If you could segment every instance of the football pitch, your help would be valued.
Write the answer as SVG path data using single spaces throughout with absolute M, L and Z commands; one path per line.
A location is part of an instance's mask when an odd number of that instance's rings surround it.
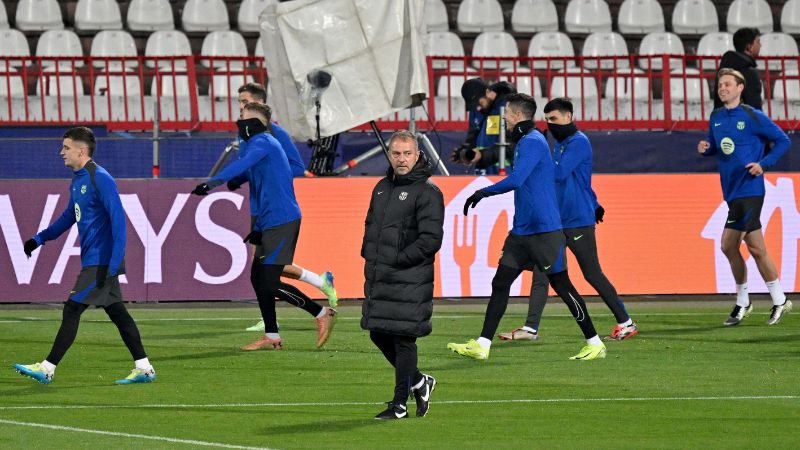
M 115 328 L 100 309 L 85 312 L 76 342 L 59 366 L 52 384 L 43 386 L 14 372 L 11 364 L 40 362 L 47 355 L 61 319 L 60 306 L 0 306 L 0 448 L 315 448 L 369 449 L 506 448 L 796 448 L 800 421 L 800 311 L 793 311 L 778 326 L 766 326 L 770 302 L 758 300 L 753 314 L 736 328 L 721 326 L 732 305 L 732 297 L 688 302 L 628 301 L 628 310 L 640 326 L 640 334 L 624 342 L 607 342 L 608 358 L 595 361 L 569 361 L 585 342 L 565 307 L 551 299 L 544 315 L 539 342 L 506 343 L 495 339 L 489 361 L 468 360 L 445 349 L 448 342 L 463 342 L 479 334 L 486 303 L 436 302 L 432 335 L 418 341 L 420 369 L 438 379 L 427 418 L 413 418 L 414 400 L 408 401 L 412 418 L 386 422 L 372 419 L 392 397 L 393 371 L 359 326 L 360 304 L 344 303 L 329 343 L 321 350 L 315 349 L 315 321 L 303 311 L 281 306 L 278 313 L 285 350 L 244 352 L 237 347 L 256 339 L 259 333 L 243 331 L 259 317 L 255 305 L 131 306 L 158 378 L 154 384 L 116 386 L 113 381 L 126 375 L 134 365 Z M 615 323 L 604 304 L 593 301 L 588 305 L 600 334 L 608 334 Z M 507 331 L 523 324 L 527 305 L 512 303 L 498 331 Z

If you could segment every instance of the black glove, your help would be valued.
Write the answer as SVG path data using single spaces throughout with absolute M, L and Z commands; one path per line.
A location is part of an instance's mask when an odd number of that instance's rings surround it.
M 24 251 L 28 258 L 32 257 L 32 253 L 36 248 L 40 247 L 39 246 L 38 242 L 34 239 L 28 239 L 24 244 Z
M 242 184 L 231 179 L 226 184 L 228 190 L 230 191 L 234 191 L 240 188 Z
M 253 230 L 243 239 L 243 242 L 247 243 L 248 242 L 254 245 L 261 245 L 262 243 L 262 232 Z
M 96 276 L 96 288 L 101 289 L 105 284 L 106 280 L 108 276 L 108 266 L 98 266 Z
M 604 222 L 603 221 L 603 220 L 605 212 L 604 208 L 602 206 L 598 205 L 598 206 L 595 210 L 595 215 L 596 223 Z
M 193 191 L 190 193 L 199 196 L 203 196 L 207 195 L 211 188 L 207 183 L 204 183 L 197 185 Z
M 468 210 L 470 207 L 474 208 L 480 200 L 484 198 L 493 195 L 483 190 L 477 190 L 467 199 L 464 205 L 463 212 L 465 216 L 468 215 Z

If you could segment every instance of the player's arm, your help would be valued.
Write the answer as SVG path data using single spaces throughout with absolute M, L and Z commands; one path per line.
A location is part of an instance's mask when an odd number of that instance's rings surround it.
M 401 250 L 398 255 L 398 265 L 405 267 L 410 267 L 421 263 L 434 256 L 441 246 L 443 237 L 444 207 L 443 195 L 439 189 L 432 185 L 423 193 L 416 206 L 415 212 L 417 220 L 418 235 L 416 240 Z
M 493 195 L 505 193 L 516 189 L 522 186 L 525 181 L 530 175 L 535 167 L 537 165 L 548 150 L 542 151 L 535 151 L 534 145 L 540 145 L 537 141 L 536 143 L 518 144 L 519 149 L 515 162 L 514 171 L 508 176 L 499 182 L 480 190 Z
M 555 177 L 556 181 L 563 181 L 569 178 L 577 169 L 580 165 L 586 163 L 587 161 L 591 162 L 592 154 L 591 144 L 586 139 L 576 139 L 571 140 L 569 151 L 563 153 L 559 163 L 555 165 Z
M 98 195 L 111 221 L 112 251 L 108 266 L 108 276 L 115 276 L 121 274 L 126 242 L 126 224 L 125 215 L 116 183 L 110 176 L 105 176 L 98 174 L 96 178 L 96 186 L 98 190 Z
M 34 236 L 33 239 L 39 245 L 44 245 L 45 242 L 56 239 L 67 230 L 76 222 L 75 215 L 75 205 L 71 196 L 65 209 L 56 221 L 51 224 L 51 225 Z
M 790 139 L 783 130 L 782 130 L 764 114 L 760 111 L 754 111 L 760 116 L 759 125 L 757 129 L 757 135 L 767 141 L 773 144 L 772 149 L 758 163 L 764 170 L 775 165 L 780 158 L 788 151 L 791 145 Z
M 207 195 L 208 192 L 221 184 L 236 177 L 245 175 L 246 171 L 255 165 L 262 159 L 267 156 L 268 152 L 272 146 L 270 145 L 256 145 L 249 148 L 246 156 L 228 165 L 216 175 L 198 186 L 191 192 L 196 195 Z

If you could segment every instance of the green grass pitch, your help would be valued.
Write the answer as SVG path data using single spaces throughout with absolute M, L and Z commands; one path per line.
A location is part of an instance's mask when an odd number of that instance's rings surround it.
M 539 342 L 505 343 L 496 339 L 488 361 L 468 360 L 446 350 L 446 343 L 478 337 L 486 304 L 436 303 L 433 334 L 419 341 L 419 368 L 439 380 L 428 417 L 386 422 L 372 420 L 392 395 L 393 371 L 359 326 L 360 308 L 356 303 L 342 306 L 334 333 L 324 350 L 314 349 L 316 330 L 313 319 L 302 311 L 286 307 L 278 309 L 286 349 L 276 352 L 243 352 L 236 349 L 259 335 L 245 330 L 258 316 L 255 306 L 215 307 L 131 307 L 159 380 L 149 385 L 116 386 L 112 381 L 128 374 L 133 364 L 113 325 L 99 309 L 85 312 L 76 343 L 61 362 L 51 385 L 41 385 L 16 373 L 11 365 L 41 361 L 48 353 L 60 320 L 60 308 L 0 307 L 0 448 L 305 448 L 364 449 L 567 448 L 593 449 L 618 448 L 797 448 L 800 414 L 800 310 L 788 315 L 779 326 L 766 326 L 769 302 L 757 301 L 755 313 L 735 328 L 721 326 L 732 304 L 731 298 L 701 302 L 630 302 L 628 308 L 642 331 L 629 341 L 608 343 L 608 358 L 596 361 L 569 361 L 584 343 L 565 307 L 553 300 L 546 310 Z M 601 335 L 610 332 L 614 320 L 601 302 L 588 305 Z M 501 325 L 501 332 L 523 324 L 526 305 L 512 303 Z

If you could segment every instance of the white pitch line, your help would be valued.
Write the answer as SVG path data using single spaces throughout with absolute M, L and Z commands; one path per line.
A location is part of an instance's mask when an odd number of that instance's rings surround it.
M 50 409 L 123 409 L 127 408 L 148 409 L 166 409 L 175 408 L 179 409 L 200 408 L 247 408 L 270 407 L 309 407 L 366 406 L 383 404 L 384 402 L 277 402 L 272 403 L 236 403 L 214 404 L 155 404 L 133 405 L 47 405 L 25 406 L 0 406 L 0 410 L 27 410 Z M 775 395 L 771 396 L 709 396 L 687 397 L 627 397 L 605 398 L 555 398 L 533 399 L 505 399 L 483 400 L 450 400 L 436 401 L 436 405 L 483 404 L 498 403 L 502 404 L 523 403 L 569 403 L 592 402 L 616 402 L 691 401 L 778 400 L 793 400 L 800 399 L 798 395 Z
M 268 448 L 262 447 L 257 447 L 243 446 L 221 443 L 156 436 L 107 431 L 56 425 L 0 419 L 0 423 L 4 424 L 28 427 L 95 434 L 148 440 L 181 444 L 234 449 L 261 450 L 269 450 Z

